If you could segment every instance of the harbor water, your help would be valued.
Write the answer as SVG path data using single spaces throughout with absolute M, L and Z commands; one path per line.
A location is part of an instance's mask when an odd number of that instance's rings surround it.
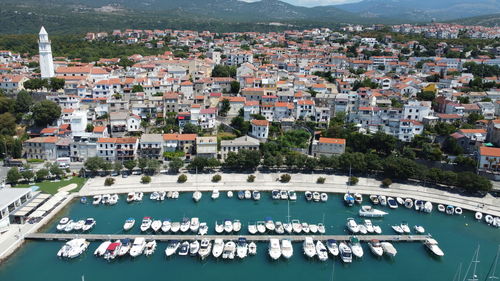
M 471 261 L 475 249 L 480 245 L 479 265 L 477 271 L 480 280 L 485 279 L 495 258 L 500 240 L 500 231 L 474 219 L 474 214 L 466 211 L 461 216 L 439 213 L 436 206 L 431 214 L 419 213 L 401 206 L 394 210 L 385 207 L 377 206 L 390 214 L 381 219 L 372 219 L 373 223 L 381 226 L 384 234 L 395 234 L 390 226 L 406 220 L 412 229 L 414 225 L 422 225 L 438 242 L 445 255 L 442 259 L 434 257 L 420 242 L 393 242 L 399 254 L 392 258 L 375 258 L 371 253 L 367 244 L 363 244 L 365 254 L 362 259 L 356 259 L 350 264 L 343 264 L 338 257 L 322 262 L 316 259 L 308 259 L 304 256 L 301 243 L 294 243 L 294 253 L 292 259 L 272 261 L 267 252 L 269 243 L 258 243 L 257 255 L 229 261 L 210 257 L 202 262 L 198 257 L 180 256 L 165 257 L 166 243 L 159 243 L 156 252 L 150 257 L 141 256 L 132 260 L 129 256 L 118 258 L 110 262 L 92 255 L 101 242 L 92 242 L 85 254 L 73 260 L 61 260 L 55 255 L 64 242 L 60 241 L 30 241 L 0 265 L 0 281 L 46 280 L 57 281 L 81 280 L 83 275 L 86 281 L 103 280 L 253 280 L 271 281 L 308 280 L 332 280 L 355 281 L 359 280 L 410 281 L 452 280 L 462 263 L 462 275 Z M 139 226 L 142 218 L 147 216 L 162 220 L 168 218 L 174 221 L 181 221 L 183 217 L 199 217 L 201 222 L 207 222 L 210 228 L 209 234 L 214 234 L 215 221 L 221 223 L 226 219 L 238 219 L 244 224 L 239 234 L 248 234 L 246 226 L 250 222 L 263 221 L 265 217 L 272 217 L 274 221 L 285 221 L 296 219 L 310 223 L 325 223 L 327 234 L 348 234 L 345 225 L 347 218 L 352 217 L 361 224 L 362 220 L 358 215 L 359 205 L 345 207 L 341 195 L 330 194 L 328 202 L 306 202 L 303 193 L 298 193 L 298 201 L 272 200 L 270 193 L 262 193 L 261 201 L 239 200 L 236 191 L 233 198 L 227 198 L 223 191 L 218 199 L 212 200 L 209 193 L 204 193 L 200 202 L 194 204 L 191 193 L 182 193 L 178 200 L 151 201 L 146 193 L 142 202 L 127 204 L 123 194 L 116 206 L 81 204 L 77 200 L 66 208 L 45 228 L 44 232 L 55 232 L 58 219 L 67 216 L 74 220 L 92 217 L 98 222 L 91 233 L 102 234 L 121 234 L 124 221 L 131 216 L 137 220 L 134 228 L 127 233 L 140 234 Z M 369 199 L 365 195 L 363 204 L 369 204 Z

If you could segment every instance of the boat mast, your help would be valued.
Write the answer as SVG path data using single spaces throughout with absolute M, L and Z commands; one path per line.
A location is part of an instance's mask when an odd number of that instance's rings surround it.
M 474 265 L 472 277 L 472 278 L 467 279 L 467 281 L 479 281 L 479 280 L 476 274 L 477 269 L 477 265 L 480 261 L 478 260 L 479 254 L 480 245 L 479 244 L 473 256 L 473 258 L 468 268 L 466 273 L 465 273 L 463 281 L 465 281 L 468 275 L 468 273 L 472 265 L 473 263 Z
M 494 261 L 492 267 L 493 267 L 492 270 L 489 271 L 492 272 L 487 279 L 488 280 L 499 280 L 500 278 L 496 276 L 496 269 L 500 252 L 500 245 L 498 245 L 497 253 Z
M 453 281 L 460 281 L 461 274 L 462 264 L 463 263 L 460 263 L 456 273 L 453 279 Z

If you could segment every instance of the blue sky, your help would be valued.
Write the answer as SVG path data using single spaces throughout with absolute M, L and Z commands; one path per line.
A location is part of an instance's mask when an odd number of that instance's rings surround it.
M 358 2 L 362 0 L 280 0 L 294 5 L 310 7 L 317 6 L 331 5 L 347 3 Z M 241 1 L 251 2 L 260 1 L 258 0 L 243 0 Z

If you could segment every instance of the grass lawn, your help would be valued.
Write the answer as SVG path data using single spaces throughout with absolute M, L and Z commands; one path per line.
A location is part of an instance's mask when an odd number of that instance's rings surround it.
M 40 190 L 46 193 L 53 194 L 57 193 L 58 189 L 73 183 L 77 184 L 76 188 L 70 191 L 71 192 L 78 192 L 82 187 L 86 181 L 88 179 L 78 177 L 74 177 L 69 179 L 63 180 L 56 182 L 48 181 L 38 182 L 31 185 L 23 184 L 14 186 L 16 187 L 14 188 L 27 188 L 35 185 L 40 187 L 39 191 Z

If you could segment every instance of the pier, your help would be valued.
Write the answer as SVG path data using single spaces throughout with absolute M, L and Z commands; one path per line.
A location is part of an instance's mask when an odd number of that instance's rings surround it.
M 229 240 L 237 240 L 240 238 L 245 238 L 249 241 L 268 241 L 272 238 L 283 239 L 289 239 L 293 242 L 303 241 L 307 237 L 311 237 L 315 240 L 326 240 L 333 239 L 339 241 L 348 241 L 354 236 L 355 236 L 361 241 L 370 241 L 375 239 L 380 241 L 401 242 L 422 242 L 431 237 L 430 235 L 240 235 L 232 234 L 224 235 L 192 235 L 188 234 L 170 235 L 165 235 L 161 234 L 157 235 L 125 234 L 89 234 L 43 233 L 32 233 L 25 236 L 25 239 L 34 240 L 59 241 L 65 241 L 78 238 L 82 238 L 91 241 L 117 240 L 129 238 L 130 239 L 134 239 L 138 237 L 143 237 L 146 239 L 153 239 L 157 241 L 164 242 L 172 240 L 200 240 L 205 238 L 212 240 L 218 239 Z

